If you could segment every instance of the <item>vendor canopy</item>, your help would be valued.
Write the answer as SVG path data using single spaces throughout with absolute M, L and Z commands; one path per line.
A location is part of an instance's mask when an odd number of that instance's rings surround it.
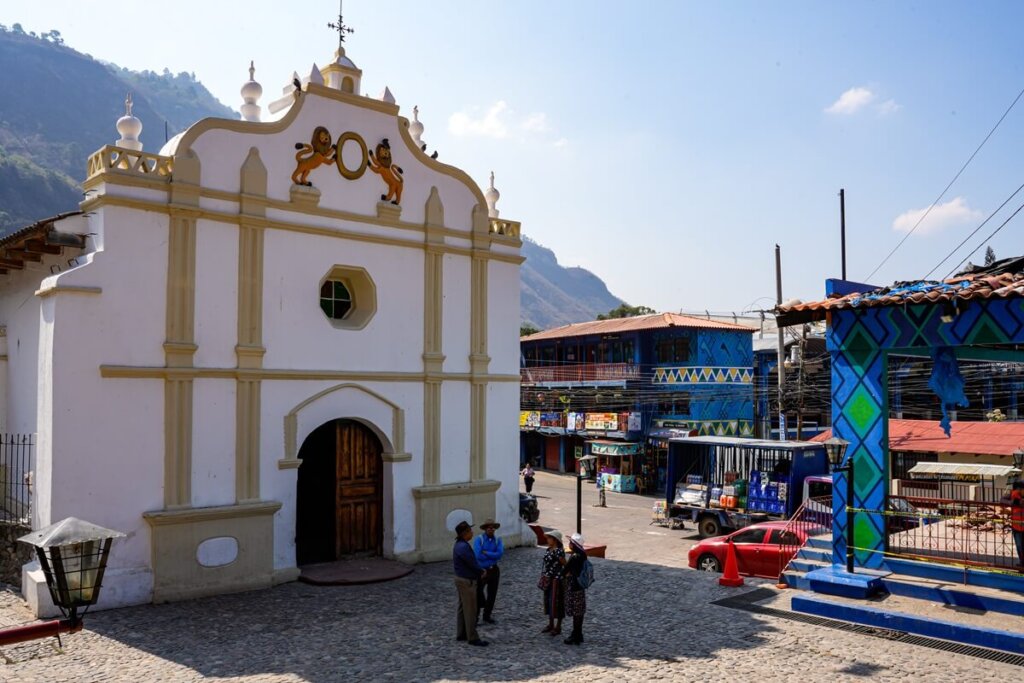
M 1021 472 L 1013 466 L 985 464 L 946 463 L 920 462 L 908 471 L 912 478 L 929 478 L 934 476 L 945 477 L 967 476 L 984 477 L 1003 477 Z
M 591 453 L 596 455 L 615 456 L 620 456 L 635 455 L 640 453 L 642 448 L 642 443 L 626 442 L 620 442 L 600 440 L 586 442 L 591 445 Z

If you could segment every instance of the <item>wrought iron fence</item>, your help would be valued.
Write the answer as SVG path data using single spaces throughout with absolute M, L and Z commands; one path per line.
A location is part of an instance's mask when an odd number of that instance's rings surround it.
M 33 490 L 35 436 L 31 434 L 0 434 L 0 522 L 26 522 L 30 519 L 31 501 Z
M 1011 528 L 1009 503 L 963 500 L 952 498 L 909 496 L 889 496 L 888 508 L 884 513 L 887 530 L 889 554 L 912 559 L 953 564 L 960 566 L 1017 570 L 1022 569 L 1022 559 L 1015 545 Z

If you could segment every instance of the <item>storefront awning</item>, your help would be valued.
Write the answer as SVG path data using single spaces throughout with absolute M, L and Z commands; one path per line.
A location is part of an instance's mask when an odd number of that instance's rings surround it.
M 910 476 L 919 475 L 971 476 L 1002 477 L 1021 472 L 1013 466 L 986 464 L 952 463 L 920 462 L 913 466 L 909 471 Z
M 642 452 L 642 444 L 634 442 L 619 442 L 602 440 L 588 441 L 591 447 L 591 453 L 596 455 L 615 456 L 620 456 L 635 455 Z

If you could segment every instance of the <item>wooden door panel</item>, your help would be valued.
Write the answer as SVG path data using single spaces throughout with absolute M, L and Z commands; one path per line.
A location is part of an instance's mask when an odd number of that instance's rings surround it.
M 377 438 L 365 427 L 355 422 L 340 422 L 337 426 L 336 446 L 337 504 L 337 548 L 339 556 L 361 553 L 379 554 L 381 550 L 382 467 L 381 462 L 381 448 Z

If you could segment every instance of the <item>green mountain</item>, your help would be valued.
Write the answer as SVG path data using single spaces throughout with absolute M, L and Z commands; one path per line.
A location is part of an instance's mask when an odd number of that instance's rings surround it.
M 106 64 L 64 45 L 59 33 L 51 32 L 38 36 L 27 34 L 16 24 L 10 28 L 0 27 L 0 92 L 6 93 L 0 100 L 0 235 L 40 219 L 75 208 L 82 197 L 78 185 L 84 178 L 87 156 L 118 137 L 114 124 L 123 111 L 125 94 L 132 91 L 135 114 L 145 123 L 141 138 L 148 151 L 158 151 L 167 136 L 173 136 L 199 119 L 210 116 L 235 117 L 233 111 L 216 100 L 193 75 L 131 71 L 111 64 Z

